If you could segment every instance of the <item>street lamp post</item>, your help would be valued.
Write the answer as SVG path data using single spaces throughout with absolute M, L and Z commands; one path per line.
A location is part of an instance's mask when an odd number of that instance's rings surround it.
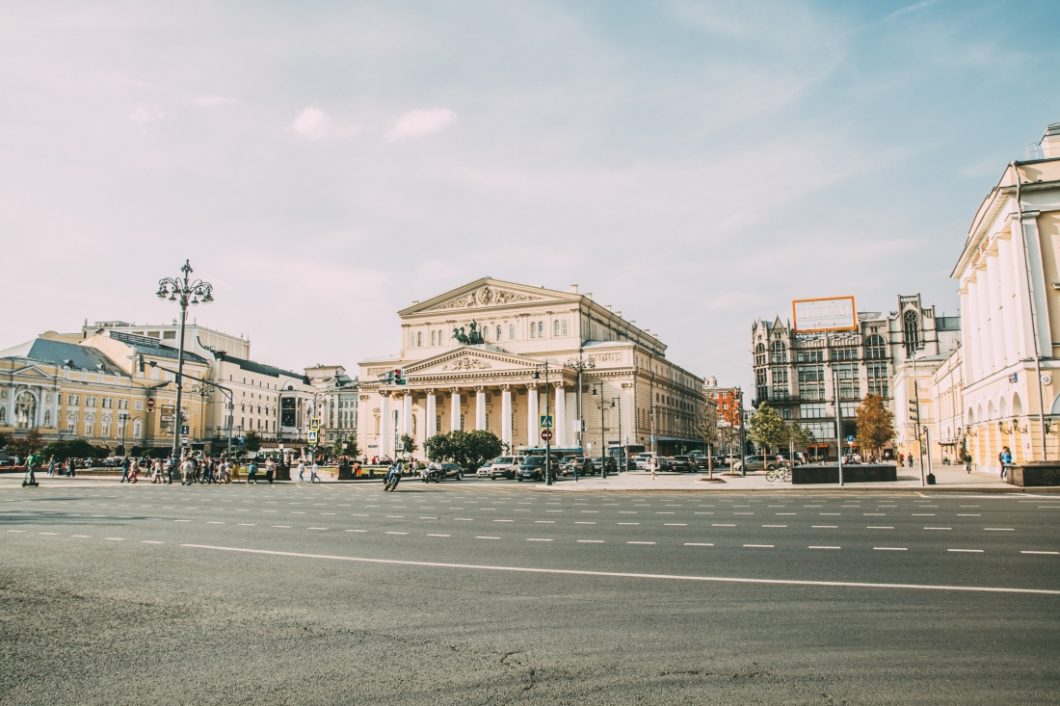
M 128 455 L 125 442 L 126 442 L 126 424 L 129 418 L 128 414 L 124 412 L 120 412 L 118 417 L 121 425 L 121 443 L 123 455 Z
M 178 356 L 178 364 L 176 378 L 176 399 L 174 432 L 171 458 L 174 462 L 178 457 L 180 434 L 183 421 L 182 408 L 182 381 L 184 358 L 184 348 L 186 317 L 189 304 L 196 305 L 200 302 L 209 303 L 213 301 L 212 293 L 213 285 L 202 280 L 190 280 L 189 277 L 192 272 L 190 261 L 186 260 L 185 264 L 181 267 L 182 277 L 167 277 L 161 279 L 156 293 L 159 298 L 178 302 L 181 311 Z
M 536 380 L 540 378 L 540 369 L 544 369 L 545 393 L 545 409 L 546 415 L 549 415 L 550 403 L 549 380 L 549 363 L 546 361 L 537 366 L 539 370 L 535 370 L 533 376 Z M 552 485 L 554 481 L 551 466 L 551 428 L 549 428 L 549 434 L 545 437 L 546 451 L 545 473 L 546 485 Z
M 627 471 L 626 466 L 624 444 L 622 433 L 621 396 L 611 397 L 611 404 L 614 409 L 617 405 L 618 427 L 619 453 L 619 471 Z
M 214 382 L 189 375 L 190 378 L 204 385 L 208 385 L 218 389 L 226 396 L 227 418 L 227 439 L 226 456 L 230 458 L 231 452 L 233 429 L 234 394 L 231 389 Z M 155 361 L 151 361 L 147 364 L 153 368 L 157 368 L 166 372 L 175 373 L 174 371 L 159 365 Z
M 601 477 L 607 478 L 606 465 L 606 439 L 604 415 L 605 406 L 605 402 L 603 394 L 603 382 L 599 382 L 594 387 L 591 394 L 598 397 L 600 412 L 600 429 L 601 443 L 600 448 L 601 470 Z M 599 395 L 596 394 L 599 390 Z
M 578 350 L 578 358 L 566 361 L 565 366 L 576 371 L 577 377 L 576 414 L 578 422 L 578 446 L 580 450 L 583 445 L 582 436 L 585 430 L 585 425 L 582 415 L 582 407 L 581 403 L 582 391 L 582 375 L 585 370 L 595 368 L 595 361 L 591 359 L 587 360 L 583 359 L 583 348 L 584 342 L 580 342 Z

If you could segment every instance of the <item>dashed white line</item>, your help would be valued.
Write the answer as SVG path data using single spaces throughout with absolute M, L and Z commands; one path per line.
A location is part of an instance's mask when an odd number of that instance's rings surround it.
M 907 547 L 873 547 L 874 550 L 879 551 L 907 551 Z
M 595 521 L 575 521 L 574 524 L 585 525 L 595 525 L 598 523 Z
M 737 525 L 730 523 L 712 523 L 711 527 L 734 527 Z
M 542 524 L 554 524 L 557 522 L 554 520 L 536 520 L 533 522 L 537 523 Z
M 1020 554 L 1039 555 L 1060 555 L 1060 551 L 1043 551 L 1025 550 L 1021 550 Z
M 764 528 L 787 528 L 788 526 L 784 524 L 765 524 L 761 525 Z
M 272 528 L 291 528 L 291 526 L 289 525 L 273 525 Z
M 1014 531 L 1014 529 L 1012 528 L 998 528 L 986 527 L 985 526 L 984 531 Z
M 828 545 L 810 545 L 807 549 L 816 550 L 840 550 L 841 548 L 840 546 Z
M 553 540 L 554 539 L 548 538 L 526 538 L 527 543 L 528 542 L 552 542 Z
M 653 545 L 657 543 L 653 541 L 627 541 L 626 544 L 641 545 Z
M 105 537 L 104 539 L 108 541 L 125 541 L 125 538 L 121 537 Z
M 367 533 L 368 530 L 364 529 L 345 529 L 344 532 L 351 533 Z
M 981 549 L 970 549 L 952 548 L 948 548 L 947 551 L 954 553 L 982 553 L 985 551 Z
M 638 522 L 618 522 L 617 525 L 635 526 L 641 524 Z
M 501 538 L 498 536 L 483 536 L 479 535 L 481 536 L 477 536 L 473 537 L 476 539 L 483 540 L 498 540 Z
M 55 532 L 45 531 L 40 531 L 36 534 L 43 535 L 51 536 L 55 536 L 59 533 Z
M 473 518 L 456 517 L 458 518 L 453 518 L 455 522 L 456 521 L 473 521 Z
M 866 529 L 885 530 L 892 530 L 895 528 L 892 526 L 867 526 Z
M 811 528 L 818 529 L 835 529 L 839 527 L 836 525 L 811 525 Z
M 663 527 L 664 526 L 678 526 L 683 527 L 688 526 L 687 523 L 664 523 Z
M 697 542 L 685 542 L 684 546 L 710 547 L 716 546 L 713 543 Z
M 141 540 L 141 543 L 145 544 L 158 545 L 164 544 L 164 542 L 163 541 L 153 540 Z
M 595 544 L 601 544 L 605 543 L 605 540 L 597 540 L 583 539 L 579 539 L 576 543 Z
M 437 533 L 428 533 L 427 535 L 428 537 L 447 538 L 451 537 L 451 535 L 449 534 Z
M 255 523 L 238 523 L 238 526 L 252 527 L 257 526 Z
M 981 513 L 957 513 L 956 516 L 959 517 L 981 517 Z
M 222 525 L 226 523 L 222 521 L 221 521 L 207 521 L 207 524 L 218 525 Z
M 501 523 L 511 523 L 515 521 L 512 519 L 501 519 L 497 518 L 499 519 L 495 519 L 491 520 L 494 522 Z
M 769 544 L 743 544 L 742 546 L 745 548 L 775 548 L 775 545 Z
M 924 530 L 931 531 L 950 531 L 953 529 L 950 527 L 923 527 Z
M 405 531 L 387 531 L 386 534 L 391 535 L 398 535 L 402 536 L 410 534 L 409 533 Z

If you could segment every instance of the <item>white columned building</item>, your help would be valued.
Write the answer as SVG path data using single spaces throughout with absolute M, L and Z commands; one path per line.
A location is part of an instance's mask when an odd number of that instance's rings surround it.
M 611 449 L 624 442 L 674 454 L 702 446 L 695 432 L 695 420 L 703 409 L 702 379 L 667 360 L 666 347 L 655 335 L 622 318 L 620 314 L 576 290 L 560 291 L 492 279 L 488 276 L 400 310 L 401 336 L 399 356 L 360 362 L 358 417 L 363 420 L 380 419 L 379 425 L 358 425 L 358 447 L 368 456 L 393 455 L 395 430 L 390 395 L 402 395 L 398 428 L 413 436 L 420 458 L 426 441 L 434 434 L 472 428 L 491 432 L 514 451 L 541 448 L 539 421 L 543 414 L 553 415 L 553 448 L 577 453 L 578 408 L 583 409 L 587 438 L 604 439 Z M 602 425 L 599 414 L 586 415 L 589 389 L 602 384 L 607 397 Z M 575 363 L 580 359 L 594 366 L 583 373 L 579 391 Z M 387 373 L 400 368 L 405 385 L 387 382 Z

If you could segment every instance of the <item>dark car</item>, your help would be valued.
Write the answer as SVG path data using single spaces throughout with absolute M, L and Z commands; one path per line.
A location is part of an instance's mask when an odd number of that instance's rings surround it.
M 688 456 L 684 455 L 680 455 L 672 457 L 670 465 L 670 470 L 681 472 L 693 472 L 695 469 L 692 459 Z
M 463 479 L 464 469 L 456 463 L 443 463 L 441 464 L 432 464 L 424 471 L 423 480 L 425 482 L 431 481 L 436 482 L 440 482 L 445 479 L 454 478 L 459 481 Z
M 520 482 L 524 480 L 543 480 L 545 472 L 545 462 L 546 460 L 544 456 L 531 456 L 526 458 L 520 466 L 515 478 Z

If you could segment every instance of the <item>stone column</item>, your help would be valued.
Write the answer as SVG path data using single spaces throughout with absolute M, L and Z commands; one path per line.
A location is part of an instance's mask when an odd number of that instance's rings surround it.
M 555 386 L 555 408 L 553 424 L 553 430 L 554 434 L 553 445 L 559 447 L 566 447 L 566 420 L 565 416 L 566 406 L 566 391 L 561 382 Z
M 424 440 L 431 438 L 438 433 L 437 424 L 437 415 L 436 396 L 434 390 L 427 390 L 426 407 L 426 413 L 427 417 L 425 425 L 425 433 Z
M 536 384 L 532 383 L 528 385 L 527 395 L 528 399 L 527 410 L 527 445 L 532 447 L 538 445 L 539 399 L 539 395 Z
M 401 429 L 401 434 L 412 436 L 413 430 L 412 420 L 413 408 L 412 392 L 406 392 L 403 396 L 402 418 Z
M 381 419 L 380 432 L 379 451 L 381 456 L 387 456 L 392 455 L 393 431 L 393 423 L 390 412 L 390 400 L 389 393 L 381 393 Z
M 501 441 L 511 447 L 512 445 L 512 403 L 510 386 L 506 385 L 502 389 L 501 418 Z
M 476 430 L 486 430 L 486 395 L 483 387 L 480 386 L 476 388 L 476 402 L 475 425 Z
M 458 388 L 451 388 L 451 431 L 456 431 L 460 430 L 460 423 L 461 403 L 460 392 Z

